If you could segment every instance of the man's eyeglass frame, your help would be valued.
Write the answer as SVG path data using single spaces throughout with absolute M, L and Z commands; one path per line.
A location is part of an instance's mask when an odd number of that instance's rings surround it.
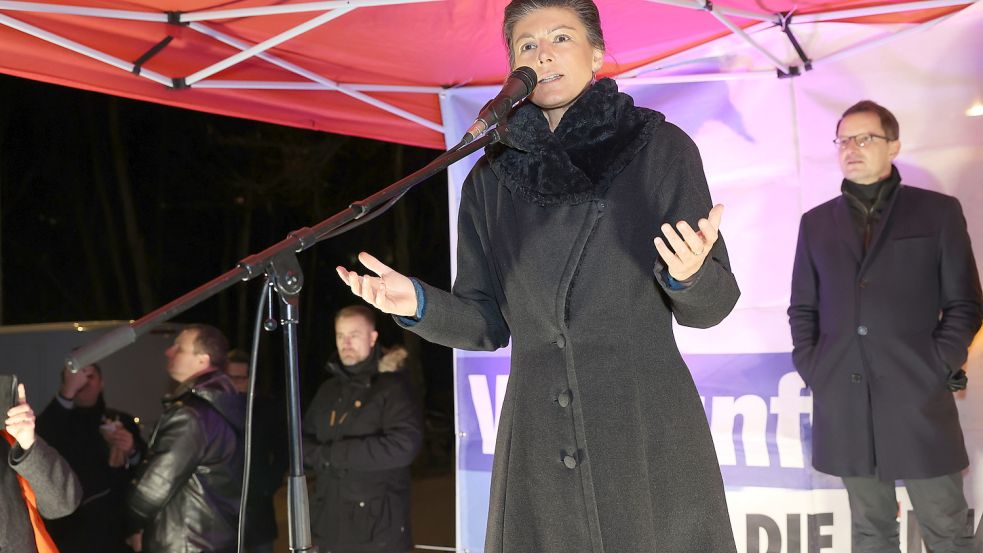
M 875 139 L 881 139 L 889 142 L 893 140 L 885 136 L 868 133 L 864 133 L 846 137 L 835 137 L 832 142 L 841 150 L 845 150 L 847 147 L 850 141 L 854 141 L 859 148 L 863 148 Z

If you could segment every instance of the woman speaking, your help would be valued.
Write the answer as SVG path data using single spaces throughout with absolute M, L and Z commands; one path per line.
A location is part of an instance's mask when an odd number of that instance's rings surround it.
M 658 112 L 640 108 L 609 79 L 594 80 L 604 60 L 605 47 L 597 9 L 591 0 L 514 0 L 505 9 L 503 31 L 511 66 L 534 68 L 539 81 L 530 99 L 512 114 L 504 142 L 489 147 L 464 184 L 459 215 L 458 274 L 450 293 L 402 275 L 365 252 L 358 258 L 373 275 L 360 275 L 338 266 L 339 275 L 354 293 L 428 340 L 459 349 L 494 350 L 512 342 L 511 373 L 498 427 L 485 553 L 727 553 L 736 551 L 721 478 L 702 403 L 676 346 L 670 321 L 702 329 L 719 323 L 731 310 L 740 295 L 719 230 L 723 206 L 712 206 L 698 150 L 690 138 Z

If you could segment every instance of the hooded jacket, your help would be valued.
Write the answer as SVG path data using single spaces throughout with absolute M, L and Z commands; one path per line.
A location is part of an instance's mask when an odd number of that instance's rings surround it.
M 406 374 L 401 372 L 378 373 L 379 352 L 377 348 L 369 358 L 353 366 L 343 367 L 336 357 L 326 366 L 331 378 L 321 385 L 304 418 L 304 465 L 315 472 L 317 480 L 311 503 L 311 523 L 314 540 L 323 553 L 401 553 L 412 550 L 410 526 L 410 467 L 422 444 L 422 421 L 421 412 Z
M 163 399 L 164 410 L 151 438 L 147 458 L 141 467 L 128 500 L 133 529 L 143 528 L 143 550 L 148 553 L 167 552 L 179 553 L 233 551 L 237 542 L 238 515 L 242 484 L 243 458 L 244 400 L 224 373 L 214 370 L 189 379 Z

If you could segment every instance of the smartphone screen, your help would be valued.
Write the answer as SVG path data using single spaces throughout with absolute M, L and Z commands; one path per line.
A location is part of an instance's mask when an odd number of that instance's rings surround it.
M 17 400 L 16 390 L 18 381 L 16 375 L 0 375 L 0 431 L 5 427 L 6 412 L 15 405 Z

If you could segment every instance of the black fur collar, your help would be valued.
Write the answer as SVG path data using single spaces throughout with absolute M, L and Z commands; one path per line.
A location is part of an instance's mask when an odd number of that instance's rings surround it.
M 666 118 L 660 113 L 643 108 L 636 108 L 631 97 L 618 91 L 616 83 L 610 79 L 602 79 L 587 89 L 566 112 L 554 132 L 549 131 L 548 122 L 539 108 L 531 103 L 524 104 L 515 111 L 507 124 L 509 132 L 502 143 L 489 146 L 487 153 L 492 169 L 504 185 L 524 200 L 543 206 L 574 205 L 602 196 L 613 180 L 628 164 L 648 141 L 653 131 Z

